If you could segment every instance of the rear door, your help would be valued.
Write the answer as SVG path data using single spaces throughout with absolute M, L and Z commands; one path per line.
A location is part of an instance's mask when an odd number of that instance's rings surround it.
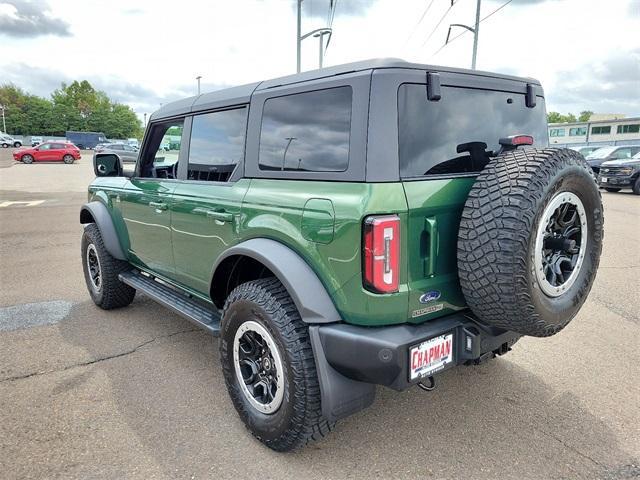
M 429 102 L 425 83 L 403 83 L 398 90 L 398 146 L 400 174 L 405 190 L 409 211 L 407 250 L 408 254 L 409 307 L 408 315 L 411 321 L 422 321 L 465 308 L 465 302 L 461 293 L 457 273 L 457 244 L 460 219 L 467 197 L 477 175 L 499 149 L 499 138 L 517 134 L 532 134 L 536 146 L 546 146 L 548 142 L 543 98 L 539 96 L 536 107 L 528 108 L 525 104 L 524 84 L 520 84 L 520 92 L 479 89 L 453 86 L 441 86 L 441 99 Z M 485 142 L 485 146 L 470 142 Z
M 241 178 L 235 168 L 243 161 L 248 107 L 242 106 L 192 116 L 188 148 L 188 158 L 179 174 L 182 180 L 174 191 L 171 209 L 173 254 L 175 261 L 175 277 L 177 281 L 203 295 L 208 296 L 213 264 L 218 256 L 236 242 L 242 201 L 251 180 Z

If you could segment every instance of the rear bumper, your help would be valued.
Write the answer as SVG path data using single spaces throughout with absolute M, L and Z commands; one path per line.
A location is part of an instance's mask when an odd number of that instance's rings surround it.
M 345 324 L 335 324 L 318 326 L 318 336 L 326 361 L 335 371 L 348 378 L 356 381 L 382 385 L 398 390 L 403 390 L 419 382 L 420 379 L 409 380 L 410 348 L 430 339 L 448 333 L 454 332 L 453 361 L 446 366 L 444 370 L 457 365 L 474 363 L 486 357 L 506 352 L 521 335 L 511 332 L 492 328 L 481 324 L 469 313 L 458 313 L 419 325 L 403 325 L 384 327 L 364 327 Z

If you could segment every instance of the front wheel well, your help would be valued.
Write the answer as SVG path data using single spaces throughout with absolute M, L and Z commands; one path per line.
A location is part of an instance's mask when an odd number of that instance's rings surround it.
M 80 223 L 83 224 L 95 223 L 95 219 L 91 213 L 88 209 L 82 209 L 80 213 Z
M 259 261 L 246 255 L 231 255 L 223 260 L 216 269 L 213 275 L 210 288 L 210 296 L 215 305 L 219 308 L 222 308 L 226 299 L 231 291 L 239 285 L 254 280 L 274 276 L 273 272 Z

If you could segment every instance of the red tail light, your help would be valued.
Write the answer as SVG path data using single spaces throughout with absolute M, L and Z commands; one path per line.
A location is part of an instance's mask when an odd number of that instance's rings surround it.
M 398 291 L 399 280 L 400 222 L 399 217 L 395 215 L 386 215 L 384 216 L 371 216 L 366 218 L 364 224 L 364 285 L 368 290 L 378 293 L 390 293 Z

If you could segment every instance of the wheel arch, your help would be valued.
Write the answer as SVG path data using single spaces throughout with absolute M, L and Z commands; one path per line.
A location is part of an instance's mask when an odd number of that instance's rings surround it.
M 258 238 L 245 241 L 225 251 L 217 260 L 214 266 L 210 288 L 211 298 L 219 308 L 228 294 L 238 284 L 272 275 L 278 278 L 291 296 L 304 322 L 312 324 L 339 322 L 341 318 L 330 296 L 314 271 L 295 251 L 281 243 L 270 239 Z
M 80 223 L 83 224 L 95 223 L 100 231 L 105 247 L 112 256 L 120 260 L 128 260 L 122 248 L 112 219 L 108 209 L 101 201 L 91 201 L 82 206 L 80 212 Z

